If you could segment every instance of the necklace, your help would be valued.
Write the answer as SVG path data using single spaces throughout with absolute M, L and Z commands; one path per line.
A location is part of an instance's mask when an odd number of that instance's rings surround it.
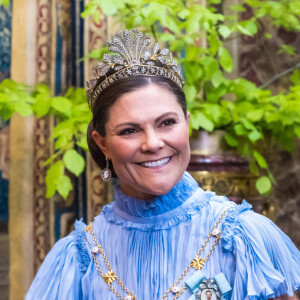
M 109 290 L 120 300 L 136 300 L 136 296 L 130 291 L 128 289 L 125 285 L 112 269 L 110 264 L 101 245 L 95 236 L 93 228 L 91 223 L 85 227 L 85 232 L 90 232 L 95 246 L 93 248 L 85 237 L 86 242 L 91 251 L 95 265 L 99 275 L 102 277 L 108 286 Z M 177 280 L 166 292 L 162 298 L 162 300 L 166 300 L 169 294 L 173 293 L 174 297 L 173 300 L 177 299 L 187 288 L 185 285 L 181 288 L 178 287 L 178 285 L 191 269 L 201 270 L 209 259 L 214 250 L 216 245 L 221 237 L 221 231 L 217 228 L 222 220 L 226 215 L 229 208 L 230 210 L 232 204 L 225 209 L 216 223 L 212 228 L 206 239 L 204 243 L 197 253 L 196 255 Z M 200 255 L 207 245 L 211 237 L 216 237 L 208 253 L 205 258 L 201 258 Z M 124 299 L 118 291 L 114 288 L 112 284 L 115 281 L 120 287 L 127 295 Z M 107 273 L 104 273 L 96 255 L 100 253 L 103 261 L 107 269 Z

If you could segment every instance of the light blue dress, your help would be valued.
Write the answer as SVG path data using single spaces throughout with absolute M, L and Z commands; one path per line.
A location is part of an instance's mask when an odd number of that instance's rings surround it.
M 138 300 L 152 300 L 161 299 L 170 286 L 176 281 L 204 243 L 209 233 L 223 212 L 232 203 L 225 197 L 203 191 L 189 174 L 185 173 L 179 183 L 167 194 L 148 201 L 143 201 L 129 197 L 123 194 L 118 186 L 115 190 L 115 201 L 104 207 L 100 215 L 95 218 L 93 226 L 96 237 L 103 248 L 114 271 Z M 300 253 L 288 237 L 268 219 L 252 211 L 250 205 L 245 201 L 240 205 L 235 205 L 229 209 L 228 213 L 219 226 L 222 231 L 222 236 L 210 258 L 203 267 L 202 271 L 208 279 L 220 273 L 224 274 L 232 290 L 224 299 L 240 300 L 245 299 L 266 299 L 278 297 L 284 294 L 292 295 L 300 286 Z M 27 294 L 25 299 L 46 300 L 88 300 L 116 300 L 117 298 L 108 288 L 102 277 L 99 276 L 85 238 L 94 246 L 90 233 L 83 231 L 86 225 L 81 221 L 77 221 L 73 233 L 57 242 L 44 261 Z M 206 256 L 214 240 L 212 237 L 200 257 Z M 187 289 L 178 299 L 187 299 L 193 294 Z M 182 287 L 184 283 L 196 270 L 192 269 L 178 287 Z M 106 271 L 101 255 L 97 254 L 101 267 Z M 113 283 L 124 299 L 126 295 Z M 174 295 L 170 294 L 167 299 L 173 299 Z

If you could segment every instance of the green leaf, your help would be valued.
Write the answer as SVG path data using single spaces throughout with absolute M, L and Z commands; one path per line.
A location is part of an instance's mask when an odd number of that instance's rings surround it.
M 164 42 L 175 41 L 176 39 L 175 35 L 170 33 L 164 33 L 160 35 L 160 40 Z
M 208 131 L 212 131 L 214 128 L 214 123 L 203 114 L 204 113 L 199 112 L 197 115 L 198 123 L 199 123 L 199 127 L 204 129 Z
M 243 5 L 239 4 L 234 4 L 236 5 L 231 5 L 230 8 L 232 11 L 238 12 L 242 12 L 246 11 L 245 7 Z
M 211 79 L 214 74 L 219 68 L 218 61 L 214 58 L 209 56 L 205 56 L 201 58 L 201 64 L 202 64 L 205 71 L 205 76 L 207 80 Z
M 300 73 L 298 69 L 295 69 L 290 77 L 290 79 L 293 83 L 295 85 L 300 85 Z
M 87 138 L 85 137 L 81 137 L 81 139 L 75 143 L 85 151 L 88 152 L 89 150 L 87 142 Z
M 102 0 L 98 2 L 102 10 L 104 15 L 109 16 L 116 14 L 117 10 L 117 8 L 114 2 L 115 1 L 109 0 Z
M 58 161 L 55 163 L 47 170 L 46 179 L 45 178 L 47 189 L 46 196 L 47 198 L 52 197 L 55 193 L 57 186 L 57 184 L 60 179 L 63 175 L 64 171 L 64 166 L 62 161 Z
M 56 97 L 52 99 L 51 104 L 52 107 L 59 112 L 66 113 L 70 113 L 72 106 L 72 105 L 71 101 L 64 97 Z
M 63 157 L 63 161 L 65 165 L 65 166 L 69 171 L 77 176 L 79 176 L 83 171 L 85 166 L 85 162 L 83 158 L 76 150 L 72 149 L 67 151 L 66 152 Z
M 49 111 L 51 105 L 50 98 L 47 99 L 40 95 L 38 95 L 35 102 L 33 107 L 35 114 L 38 118 L 46 115 Z
M 231 31 L 227 26 L 223 25 L 221 25 L 218 30 L 219 34 L 225 39 L 230 36 L 231 32 Z
M 161 23 L 164 23 L 169 29 L 170 30 L 175 33 L 179 33 L 180 32 L 180 28 L 179 27 L 175 21 L 174 18 L 173 18 L 168 15 L 166 15 L 164 19 L 164 22 Z
M 233 68 L 233 64 L 232 59 L 228 51 L 228 50 L 223 47 L 220 47 L 218 53 L 220 61 L 220 63 L 224 70 L 228 72 L 231 72 Z
M 255 122 L 260 121 L 264 113 L 265 112 L 261 109 L 258 110 L 250 111 L 246 114 L 246 116 L 250 121 Z
M 260 132 L 256 130 L 253 130 L 253 132 L 252 130 L 248 136 L 250 140 L 254 143 L 258 140 L 262 138 L 262 136 Z
M 98 9 L 98 5 L 95 4 L 91 2 L 86 5 L 85 4 L 84 10 L 81 14 L 81 17 L 84 18 L 89 16 L 90 15 L 91 15 L 95 14 Z
M 237 135 L 247 135 L 248 132 L 247 132 L 242 124 L 237 124 L 234 126 L 234 130 Z
M 267 39 L 271 39 L 273 37 L 272 34 L 268 33 L 265 33 L 265 38 Z
M 257 34 L 258 30 L 258 29 L 257 25 L 255 21 L 250 20 L 248 21 L 244 21 L 246 22 L 245 25 L 245 29 L 253 35 Z
M 67 120 L 62 121 L 56 125 L 56 126 L 53 131 L 53 137 L 55 138 L 64 135 L 72 136 L 74 132 L 74 120 L 69 119 L 65 119 Z
M 263 195 L 264 195 L 268 194 L 271 190 L 272 185 L 270 179 L 266 176 L 261 176 L 256 182 L 256 187 L 259 193 Z
M 56 150 L 66 147 L 68 144 L 73 145 L 72 136 L 68 135 L 63 135 L 59 137 L 55 142 L 55 150 Z
M 226 131 L 225 138 L 225 139 L 228 145 L 232 147 L 236 147 L 238 144 L 238 142 L 236 138 L 231 134 L 227 132 Z
M 190 13 L 188 9 L 185 8 L 179 12 L 178 15 L 179 18 L 184 19 L 190 15 Z
M 18 102 L 20 103 L 16 103 L 14 107 L 16 111 L 17 112 L 21 115 L 25 117 L 26 117 L 32 114 L 32 111 L 33 113 L 31 106 L 29 104 L 22 102 Z
M 8 6 L 10 2 L 10 0 L 0 0 L 0 5 L 3 4 L 1 5 Z
M 186 30 L 188 35 L 195 33 L 193 32 L 198 32 L 200 26 L 199 22 L 201 18 L 201 15 L 197 13 L 193 12 L 192 11 L 192 15 L 188 17 L 188 18 L 186 22 Z
M 261 168 L 267 169 L 268 167 L 268 165 L 265 159 L 258 151 L 254 150 L 253 155 L 255 158 L 258 164 Z
M 300 138 L 300 124 L 299 124 L 295 126 L 294 130 L 295 134 L 299 137 L 297 138 Z
M 211 79 L 211 81 L 214 87 L 216 88 L 220 86 L 220 84 L 224 81 L 223 72 L 222 74 L 221 70 L 217 70 L 213 75 Z
M 65 175 L 62 175 L 60 179 L 57 184 L 57 190 L 61 196 L 63 196 L 64 199 L 66 199 L 69 194 L 69 193 L 73 188 L 71 181 L 69 177 Z
M 279 54 L 286 53 L 293 56 L 296 55 L 296 48 L 290 45 L 281 45 L 279 50 L 278 53 Z
M 253 33 L 246 28 L 242 26 L 239 24 L 237 24 L 236 27 L 239 32 L 245 35 L 251 36 L 255 35 Z
M 192 101 L 196 98 L 197 94 L 197 90 L 195 86 L 193 85 L 187 85 L 189 84 L 185 85 L 184 89 L 187 101 L 188 102 Z

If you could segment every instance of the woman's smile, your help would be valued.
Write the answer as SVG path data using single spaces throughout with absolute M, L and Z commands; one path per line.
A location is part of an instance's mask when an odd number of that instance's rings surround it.
M 106 126 L 106 137 L 95 134 L 95 140 L 107 158 L 111 160 L 123 191 L 129 195 L 144 199 L 152 198 L 156 195 L 166 194 L 181 178 L 188 165 L 190 154 L 189 144 L 188 125 L 189 118 L 185 115 L 174 94 L 166 89 L 153 84 L 122 95 L 110 109 L 109 116 Z
M 161 168 L 165 166 L 170 162 L 171 158 L 172 157 L 165 157 L 167 158 L 163 158 L 155 161 L 150 161 L 138 163 L 140 165 L 143 167 L 148 168 L 154 168 L 156 169 Z

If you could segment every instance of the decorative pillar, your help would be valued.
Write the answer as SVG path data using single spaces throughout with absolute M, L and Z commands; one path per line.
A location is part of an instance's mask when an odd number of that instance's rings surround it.
M 10 299 L 15 300 L 24 299 L 25 294 L 31 283 L 34 273 L 33 228 L 33 193 L 34 179 L 33 175 L 34 145 L 33 141 L 35 121 L 33 117 L 24 118 L 16 113 L 11 120 L 10 129 L 10 173 L 9 202 L 9 233 L 10 255 Z M 36 24 L 31 17 L 35 15 L 36 7 L 36 2 L 29 0 L 13 0 L 13 14 L 12 29 L 13 33 L 12 46 L 11 77 L 13 80 L 31 85 L 35 84 L 35 41 Z

